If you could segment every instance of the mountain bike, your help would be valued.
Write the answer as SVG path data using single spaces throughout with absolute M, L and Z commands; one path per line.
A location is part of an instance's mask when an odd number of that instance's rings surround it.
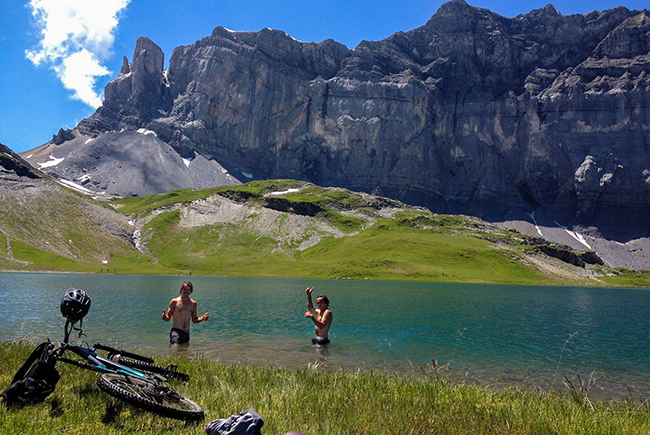
M 183 420 L 197 421 L 204 419 L 204 412 L 201 406 L 177 392 L 167 384 L 167 379 L 189 380 L 189 375 L 178 371 L 175 365 L 164 367 L 155 365 L 153 359 L 100 344 L 83 347 L 69 344 L 69 338 L 74 326 L 74 321 L 66 320 L 64 341 L 56 346 L 53 354 L 58 361 L 101 373 L 96 382 L 98 387 L 109 395 L 133 405 L 154 413 L 167 417 Z M 107 357 L 100 355 L 97 351 L 107 352 Z

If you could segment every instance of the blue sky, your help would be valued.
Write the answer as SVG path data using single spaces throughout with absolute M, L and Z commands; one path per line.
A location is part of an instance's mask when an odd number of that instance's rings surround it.
M 125 54 L 131 62 L 137 38 L 147 36 L 162 48 L 167 63 L 174 48 L 180 45 L 188 45 L 210 34 L 217 25 L 233 30 L 256 31 L 266 27 L 282 30 L 299 40 L 318 42 L 330 38 L 353 48 L 362 40 L 380 40 L 398 31 L 407 31 L 424 25 L 444 2 L 432 0 L 361 1 L 357 0 L 274 0 L 191 0 L 2 0 L 0 7 L 0 142 L 19 152 L 34 148 L 48 141 L 61 128 L 73 128 L 82 119 L 92 114 L 103 98 L 103 89 L 107 82 L 118 75 Z M 649 8 L 647 0 L 598 0 L 590 1 L 560 0 L 552 4 L 564 15 L 609 9 L 619 5 L 632 9 Z M 510 17 L 544 7 L 549 1 L 524 0 L 516 2 L 501 0 L 469 0 L 469 4 Z

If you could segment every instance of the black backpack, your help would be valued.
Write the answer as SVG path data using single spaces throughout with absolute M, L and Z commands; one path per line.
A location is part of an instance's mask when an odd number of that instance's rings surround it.
M 40 403 L 53 392 L 60 377 L 55 365 L 57 361 L 54 353 L 56 348 L 50 341 L 39 344 L 16 374 L 8 388 L 1 394 L 3 402 L 8 406 L 21 406 Z

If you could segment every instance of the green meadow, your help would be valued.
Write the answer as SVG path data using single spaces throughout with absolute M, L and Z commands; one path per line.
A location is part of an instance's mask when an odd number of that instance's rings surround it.
M 538 245 L 541 241 L 468 216 L 436 214 L 389 199 L 333 188 L 323 188 L 294 180 L 269 180 L 207 189 L 186 189 L 155 195 L 119 199 L 105 205 L 140 223 L 142 249 L 138 252 L 125 235 L 115 237 L 114 230 L 106 231 L 83 215 L 71 192 L 62 200 L 43 200 L 35 210 L 25 209 L 27 202 L 2 204 L 5 230 L 0 233 L 0 270 L 135 274 L 313 278 L 543 285 L 612 286 L 650 286 L 650 274 L 598 265 L 574 266 L 540 252 Z M 244 219 L 215 218 L 224 202 L 248 211 Z M 186 215 L 198 204 L 211 208 L 204 223 L 188 224 Z M 566 247 L 554 246 L 555 251 L 566 251 Z M 381 212 L 387 209 L 394 210 L 388 214 Z
M 6 435 L 21 434 L 205 434 L 204 425 L 214 419 L 226 418 L 252 406 L 264 419 L 263 434 L 280 435 L 295 429 L 308 435 L 407 434 L 645 434 L 650 433 L 650 410 L 647 403 L 617 402 L 592 402 L 585 395 L 511 388 L 497 388 L 448 382 L 444 373 L 432 367 L 422 367 L 420 375 L 398 376 L 387 373 L 323 371 L 317 365 L 295 370 L 272 367 L 222 364 L 201 358 L 199 354 L 196 359 L 180 358 L 156 361 L 160 364 L 174 363 L 192 376 L 188 383 L 172 383 L 177 391 L 201 404 L 206 414 L 205 422 L 194 425 L 158 416 L 127 405 L 102 392 L 96 385 L 97 373 L 66 365 L 59 366 L 61 378 L 54 393 L 41 404 L 19 408 L 0 407 L 0 432 Z M 33 346 L 4 341 L 0 346 L 0 384 L 4 389 Z
M 534 266 L 529 259 L 531 255 L 539 257 L 532 239 L 467 216 L 440 215 L 383 198 L 365 196 L 342 189 L 327 189 L 291 180 L 272 180 L 200 190 L 186 189 L 159 195 L 122 199 L 112 203 L 120 212 L 135 216 L 149 216 L 156 211 L 165 210 L 147 222 L 143 232 L 147 238 L 148 254 L 157 261 L 151 265 L 161 273 L 189 273 L 201 275 L 383 280 L 548 285 L 621 285 L 648 286 L 648 276 L 626 271 L 594 266 L 606 279 L 599 282 L 584 277 L 568 266 L 566 273 L 552 273 Z M 298 249 L 302 240 L 283 240 L 281 234 L 262 233 L 256 229 L 255 216 L 243 221 L 211 224 L 188 228 L 181 226 L 182 206 L 213 195 L 220 195 L 260 209 L 271 208 L 286 210 L 285 214 L 307 213 L 313 222 L 323 222 L 341 232 L 343 236 L 322 235 L 318 243 L 306 249 Z M 403 208 L 389 217 L 378 216 L 377 208 L 386 204 Z M 270 202 L 267 192 L 287 192 Z

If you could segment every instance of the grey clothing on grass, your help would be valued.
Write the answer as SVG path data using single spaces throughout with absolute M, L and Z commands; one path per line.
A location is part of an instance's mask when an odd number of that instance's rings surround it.
M 221 419 L 215 420 L 204 427 L 208 435 L 261 435 L 261 428 L 263 425 L 263 419 L 252 407 L 226 419 Z

